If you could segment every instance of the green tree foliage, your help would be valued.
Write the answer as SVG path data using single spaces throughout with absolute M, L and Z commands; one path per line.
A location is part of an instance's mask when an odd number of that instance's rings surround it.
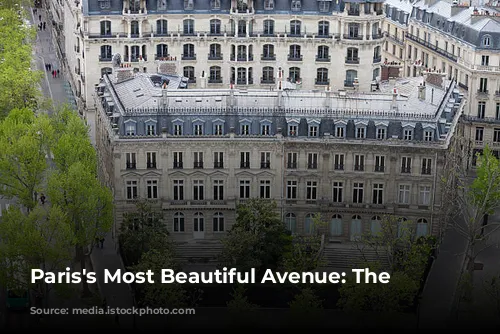
M 187 306 L 189 297 L 181 285 L 177 283 L 171 283 L 167 284 L 161 283 L 161 278 L 160 276 L 162 269 L 170 269 L 177 271 L 181 269 L 175 259 L 175 255 L 174 248 L 171 242 L 164 240 L 161 244 L 151 245 L 151 249 L 142 254 L 141 258 L 137 265 L 131 268 L 133 272 L 146 272 L 150 270 L 156 274 L 154 279 L 155 283 L 149 283 L 138 286 L 138 290 L 140 295 L 139 304 L 151 307 L 167 307 L 178 308 Z
M 276 269 L 282 262 L 283 255 L 291 246 L 291 237 L 285 227 L 277 211 L 276 202 L 263 199 L 250 199 L 247 203 L 238 206 L 236 212 L 236 222 L 226 236 L 222 240 L 224 247 L 220 259 L 221 265 L 229 267 L 235 267 L 241 271 L 245 271 L 251 268 L 256 268 L 257 272 L 267 269 Z
M 381 221 L 380 232 L 374 235 L 368 234 L 361 236 L 357 242 L 357 248 L 364 257 L 363 263 L 355 264 L 357 268 L 368 268 L 374 272 L 384 271 L 390 273 L 391 277 L 389 284 L 355 283 L 353 277 L 340 287 L 340 299 L 338 303 L 339 307 L 348 311 L 365 311 L 398 312 L 412 306 L 421 284 L 431 251 L 435 245 L 433 237 L 426 237 L 414 238 L 413 222 L 401 220 L 397 217 L 387 216 Z M 378 255 L 376 259 L 368 258 L 365 254 L 367 250 Z
M 3 0 L 0 4 L 0 115 L 0 119 L 4 118 L 12 109 L 19 108 L 35 108 L 36 98 L 40 95 L 38 85 L 43 73 L 37 71 L 32 71 L 32 42 L 35 37 L 35 30 L 25 24 L 26 12 L 18 5 L 12 1 Z
M 322 304 L 323 302 L 315 293 L 313 289 L 309 287 L 303 287 L 298 294 L 296 294 L 292 302 L 290 302 L 290 309 L 293 319 L 297 322 L 301 324 L 309 324 L 316 323 L 321 315 L 323 308 Z
M 152 208 L 151 204 L 146 201 L 141 201 L 136 204 L 136 210 L 133 212 L 128 212 L 124 214 L 124 218 L 120 228 L 120 245 L 122 253 L 126 260 L 127 264 L 132 265 L 138 263 L 144 253 L 152 249 L 156 246 L 160 247 L 164 243 L 168 243 L 168 231 L 161 218 L 162 216 L 162 211 L 156 211 Z
M 46 147 L 52 140 L 53 133 L 47 116 L 41 115 L 37 117 L 28 109 L 14 109 L 9 114 L 0 124 L 0 175 L 0 194 L 7 198 L 15 198 L 25 207 L 29 210 L 33 209 L 36 204 L 35 193 L 41 191 L 42 184 L 46 175 L 46 171 L 48 167 L 46 157 L 49 152 Z
M 247 292 L 247 288 L 242 284 L 237 284 L 233 289 L 232 295 L 233 299 L 228 302 L 227 306 L 234 324 L 237 326 L 246 328 L 250 326 L 254 320 L 256 315 L 255 312 L 258 308 L 258 306 L 248 301 Z
M 59 207 L 55 206 L 48 208 L 38 206 L 28 214 L 23 213 L 19 207 L 13 206 L 3 212 L 0 233 L 0 262 L 2 266 L 0 273 L 0 282 L 4 286 L 11 286 L 23 289 L 33 289 L 47 297 L 45 300 L 47 305 L 50 287 L 46 284 L 33 285 L 30 278 L 31 268 L 40 268 L 45 271 L 57 271 L 64 270 L 71 258 L 70 248 L 74 243 L 74 235 L 70 223 L 65 214 Z

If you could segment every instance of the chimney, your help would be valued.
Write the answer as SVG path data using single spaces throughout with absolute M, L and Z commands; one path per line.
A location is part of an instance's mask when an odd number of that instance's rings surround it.
M 202 73 L 200 79 L 200 88 L 205 89 L 207 88 L 207 77 L 205 71 L 202 71 Z
M 425 81 L 423 84 L 421 83 L 418 88 L 418 96 L 419 100 L 424 101 L 426 98 L 426 90 Z
M 396 110 L 398 109 L 397 102 L 398 92 L 397 88 L 394 87 L 393 89 L 392 98 L 391 109 Z
M 117 83 L 124 81 L 133 77 L 134 76 L 133 69 L 132 67 L 121 67 L 115 69 Z
M 459 3 L 459 1 L 457 0 L 453 0 L 451 8 L 451 16 L 455 16 L 456 15 L 464 10 L 469 8 L 469 4 L 467 3 Z

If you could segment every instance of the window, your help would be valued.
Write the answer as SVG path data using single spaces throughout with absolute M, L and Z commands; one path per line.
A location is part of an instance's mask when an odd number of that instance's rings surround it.
M 126 153 L 126 169 L 136 169 L 136 153 Z
M 373 196 L 372 200 L 373 204 L 377 204 L 378 205 L 383 204 L 383 184 L 373 184 Z
M 287 155 L 287 168 L 290 169 L 295 169 L 297 168 L 298 154 L 299 153 L 293 152 L 289 152 Z
M 130 35 L 133 37 L 138 37 L 139 35 L 139 22 L 134 20 L 130 22 Z
M 384 128 L 380 127 L 376 129 L 376 138 L 379 139 L 386 139 L 386 128 Z
M 481 65 L 484 66 L 489 66 L 489 56 L 487 55 L 482 55 L 481 58 Z
M 270 84 L 275 82 L 274 75 L 274 68 L 269 66 L 265 66 L 262 70 L 262 83 L 265 84 Z
M 337 125 L 336 127 L 335 125 L 335 136 L 338 138 L 344 138 L 345 136 L 345 128 L 346 127 Z
M 317 181 L 307 181 L 306 184 L 306 200 L 316 200 L 317 198 L 317 188 L 318 184 Z
M 496 105 L 496 109 L 495 118 L 498 120 L 500 120 L 500 102 L 497 102 Z
M 343 182 L 339 182 L 335 181 L 337 182 L 333 182 L 333 191 L 332 202 L 337 203 L 342 203 L 343 201 Z
M 184 44 L 183 47 L 182 59 L 187 60 L 192 60 L 196 59 L 195 48 L 194 44 Z
M 147 198 L 150 199 L 157 199 L 158 197 L 158 181 L 156 180 L 148 180 L 146 181 L 147 187 Z
M 293 44 L 295 45 L 290 45 L 289 50 L 289 60 L 294 61 L 298 61 L 302 60 L 301 50 L 301 46 L 299 45 Z
M 261 135 L 265 136 L 269 136 L 271 134 L 270 127 L 271 129 L 271 125 L 268 123 L 263 123 L 265 124 L 261 124 Z
M 385 168 L 385 156 L 377 156 L 379 155 L 375 156 L 375 172 L 384 172 Z
M 135 181 L 127 181 L 126 184 L 126 198 L 129 200 L 136 199 L 138 196 L 138 190 L 137 181 L 133 180 Z
M 268 36 L 273 35 L 274 35 L 274 21 L 272 20 L 266 19 L 268 20 L 264 20 L 263 25 L 264 29 L 263 30 L 263 34 Z
M 315 125 L 309 125 L 309 129 L 308 133 L 309 137 L 317 137 L 318 135 L 318 127 L 319 129 L 318 125 L 314 124 Z
M 173 163 L 173 168 L 176 169 L 182 169 L 183 167 L 183 153 L 181 152 L 174 152 L 173 155 L 174 160 Z
M 261 180 L 260 183 L 260 198 L 270 199 L 271 197 L 271 181 L 269 180 Z
M 301 34 L 301 22 L 297 20 L 292 20 L 290 23 L 290 35 L 293 36 L 300 36 Z M 300 51 L 299 52 L 300 54 Z
M 354 170 L 357 171 L 364 171 L 364 155 L 355 155 L 354 158 Z
M 203 167 L 203 152 L 193 152 L 193 168 L 197 168 L 202 169 Z
M 184 9 L 187 10 L 192 10 L 194 7 L 194 0 L 184 0 Z
M 488 79 L 486 78 L 480 78 L 479 87 L 479 92 L 487 93 L 488 91 Z
M 214 10 L 220 10 L 220 0 L 212 0 L 210 1 L 211 9 Z
M 213 232 L 224 232 L 224 218 L 223 213 L 219 212 L 218 212 L 214 214 L 213 219 Z
M 197 123 L 199 124 L 194 124 L 193 127 L 193 135 L 198 136 L 202 136 L 203 134 L 203 124 Z
M 157 153 L 155 152 L 146 152 L 146 156 L 147 168 L 150 169 L 154 169 L 157 167 L 156 162 L 157 161 L 156 157 Z
M 334 214 L 331 219 L 330 224 L 330 235 L 333 236 L 340 236 L 343 234 L 342 217 L 342 216 L 338 214 Z
M 296 229 L 296 218 L 295 214 L 291 213 L 287 213 L 285 217 L 285 223 L 287 230 L 288 230 L 293 234 L 295 233 Z
M 222 152 L 214 152 L 214 169 L 217 169 L 224 168 L 224 153 Z
M 289 78 L 290 82 L 295 83 L 299 83 L 301 82 L 300 69 L 301 68 L 295 67 L 291 67 L 289 70 Z
M 220 35 L 221 33 L 221 21 L 218 19 L 214 19 L 210 20 L 210 34 L 213 35 Z
M 319 12 L 325 13 L 323 12 L 329 12 L 330 6 L 330 1 L 319 1 L 318 4 L 319 8 Z
M 405 140 L 412 140 L 413 134 L 413 130 L 411 129 L 404 129 L 404 133 L 403 138 Z
M 411 157 L 402 157 L 401 162 L 401 173 L 411 173 L 411 167 L 412 161 Z
M 361 139 L 366 138 L 366 127 L 362 126 L 357 126 L 356 129 L 356 138 Z
M 411 186 L 409 185 L 399 185 L 399 193 L 398 200 L 399 204 L 409 204 L 410 202 L 410 190 Z
M 359 38 L 359 33 L 360 29 L 359 29 L 360 27 L 358 23 L 349 23 L 348 28 L 348 34 L 349 38 L 353 38 L 354 39 Z
M 320 85 L 329 83 L 328 74 L 328 69 L 326 68 L 319 68 L 318 70 L 317 68 L 316 83 L 316 84 Z
M 126 136 L 135 136 L 136 132 L 136 124 L 132 121 L 127 123 L 126 124 L 126 130 L 125 132 Z
M 193 19 L 187 19 L 183 21 L 183 34 L 186 35 L 193 35 L 194 33 L 194 23 L 195 23 Z
M 210 69 L 209 83 L 222 83 L 221 68 L 218 66 L 211 66 Z
M 493 138 L 493 142 L 500 142 L 500 130 L 499 128 L 495 128 L 494 131 Z
M 291 5 L 291 10 L 294 11 L 300 11 L 301 9 L 301 0 L 292 0 Z
M 182 180 L 173 180 L 173 200 L 178 201 L 183 201 L 184 199 L 184 181 Z
M 419 200 L 420 204 L 426 206 L 430 205 L 431 191 L 431 187 L 429 186 L 421 186 L 420 189 Z
M 195 69 L 193 66 L 185 66 L 183 69 L 183 76 L 187 78 L 188 78 L 188 82 L 193 83 L 195 83 L 196 82 Z
M 329 22 L 327 21 L 321 21 L 319 22 L 318 23 L 318 36 L 320 37 L 329 36 Z
M 304 233 L 307 234 L 312 234 L 314 231 L 314 223 L 313 218 L 314 218 L 313 214 L 307 214 L 305 218 L 304 225 Z
M 490 36 L 484 36 L 483 39 L 483 46 L 488 47 L 490 46 Z
M 246 123 L 244 123 L 240 125 L 240 135 L 250 135 L 250 124 Z
M 353 203 L 357 203 L 359 204 L 363 203 L 363 195 L 364 185 L 363 183 L 355 182 L 353 184 Z
M 174 232 L 184 232 L 185 227 L 184 226 L 184 214 L 180 212 L 176 212 L 173 217 L 173 228 Z
M 163 19 L 161 19 L 156 21 L 156 34 L 159 35 L 167 35 L 168 33 L 168 21 Z
M 111 36 L 112 32 L 111 31 L 111 21 L 105 20 L 107 21 L 101 21 L 100 24 L 100 35 L 103 36 Z
M 347 52 L 346 63 L 359 63 L 358 50 L 357 48 L 347 48 Z
M 194 214 L 193 225 L 193 231 L 196 232 L 204 232 L 204 217 L 202 213 L 200 212 L 198 212 Z
M 213 126 L 213 134 L 216 136 L 220 136 L 224 135 L 224 124 L 222 123 L 215 123 Z
M 316 153 L 308 153 L 308 161 L 307 159 L 308 165 L 308 169 L 317 169 L 318 167 L 318 154 Z
M 416 231 L 416 235 L 417 239 L 419 237 L 426 236 L 428 233 L 428 227 L 427 220 L 425 219 L 419 219 L 417 222 Z
M 432 174 L 431 173 L 432 167 L 432 159 L 427 158 L 423 158 L 422 161 L 422 165 L 421 174 L 428 175 Z
M 334 157 L 334 169 L 337 170 L 344 170 L 344 154 L 335 154 Z
M 146 124 L 146 135 L 151 136 L 155 136 L 156 134 L 156 124 L 154 122 L 150 122 Z
M 243 168 L 250 168 L 250 152 L 240 152 L 240 167 Z
M 222 180 L 214 180 L 213 183 L 213 199 L 216 200 L 224 200 L 224 181 Z
M 288 125 L 288 135 L 292 137 L 293 137 L 297 136 L 298 132 L 298 125 L 297 123 L 293 123 Z
M 382 225 L 381 227 L 382 220 L 380 216 L 373 216 L 371 220 L 371 231 L 372 235 L 379 235 L 382 229 Z
M 181 123 L 176 123 L 174 124 L 173 135 L 176 136 L 181 136 L 183 133 L 183 124 Z
M 434 131 L 430 130 L 425 130 L 424 133 L 424 141 L 432 141 L 434 136 Z
M 271 154 L 270 152 L 261 152 L 261 169 L 268 169 L 270 168 L 270 164 Z
M 111 1 L 109 0 L 99 0 L 100 9 L 104 10 L 109 9 L 110 9 L 111 3 Z
M 478 102 L 478 110 L 477 117 L 481 119 L 484 119 L 485 116 L 486 102 L 482 101 L 480 102 Z
M 291 199 L 292 200 L 297 199 L 297 192 L 298 182 L 295 180 L 288 180 L 287 183 L 287 199 Z
M 204 184 L 203 180 L 194 180 L 193 183 L 193 200 L 204 200 Z
M 264 0 L 264 9 L 267 10 L 273 10 L 274 8 L 274 0 Z
M 100 55 L 99 60 L 102 61 L 111 61 L 112 59 L 112 46 L 110 45 L 102 45 L 100 48 Z
M 240 183 L 240 196 L 239 194 L 240 199 L 246 199 L 250 198 L 250 180 L 240 180 L 239 185 Z
M 484 129 L 483 127 L 476 127 L 475 140 L 478 141 L 483 141 L 483 137 Z

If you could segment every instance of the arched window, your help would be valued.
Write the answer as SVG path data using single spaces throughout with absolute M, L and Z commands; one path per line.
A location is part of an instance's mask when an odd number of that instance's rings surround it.
M 221 35 L 221 21 L 218 19 L 211 19 L 210 22 L 210 34 L 213 35 Z
M 285 217 L 285 225 L 287 229 L 288 230 L 293 234 L 297 233 L 296 232 L 296 215 L 293 213 L 287 213 Z
M 195 68 L 192 66 L 185 66 L 183 69 L 183 76 L 187 78 L 189 83 L 195 83 L 196 81 L 195 72 Z
M 203 213 L 199 212 L 197 212 L 194 214 L 193 225 L 193 231 L 196 232 L 204 232 L 204 218 Z
M 291 46 L 290 44 L 289 51 L 288 60 L 291 61 L 301 61 L 302 59 L 301 50 L 301 46 L 297 44 L 292 44 Z
M 100 22 L 100 35 L 103 36 L 111 36 L 112 32 L 111 31 L 111 21 L 107 20 L 105 20 Z
M 274 45 L 270 44 L 265 44 L 264 46 L 263 44 L 262 59 L 263 60 L 275 60 L 276 58 L 276 56 L 274 50 Z
M 482 46 L 489 47 L 491 43 L 491 39 L 489 35 L 486 35 L 484 36 L 483 37 L 482 43 L 484 45 Z
M 275 82 L 274 77 L 274 68 L 269 66 L 264 66 L 262 72 L 262 78 L 261 83 L 266 84 L 272 84 Z
M 403 217 L 401 217 L 398 219 L 397 228 L 397 237 L 400 238 L 406 237 L 409 229 L 409 227 L 407 221 L 408 221 L 407 218 Z
M 328 69 L 326 68 L 318 68 L 317 71 L 316 81 L 316 85 L 328 85 L 329 83 L 328 73 Z
M 156 35 L 160 36 L 164 36 L 168 34 L 168 24 L 167 20 L 161 19 L 156 21 Z
M 274 21 L 270 19 L 266 19 L 268 20 L 264 20 L 263 25 L 263 35 L 266 36 L 270 36 L 274 35 Z
M 289 80 L 293 83 L 300 83 L 301 81 L 301 73 L 300 68 L 296 67 L 291 67 L 289 70 Z
M 378 80 L 377 79 L 380 75 L 380 68 L 376 68 L 373 70 L 372 79 L 374 81 Z
M 347 70 L 346 73 L 345 83 L 344 86 L 347 87 L 354 87 L 355 79 L 357 79 L 358 75 L 356 70 Z
M 176 212 L 173 217 L 173 231 L 176 232 L 184 232 L 184 214 L 181 212 Z
M 426 219 L 425 219 L 422 218 L 417 221 L 416 231 L 416 235 L 417 239 L 418 237 L 427 236 L 428 232 L 428 223 Z
M 313 214 L 307 214 L 305 218 L 304 225 L 304 233 L 307 234 L 312 234 L 314 231 Z
M 348 48 L 347 49 L 347 54 L 345 62 L 351 64 L 359 64 L 359 55 L 358 48 L 350 47 Z
M 216 66 L 211 66 L 209 70 L 209 77 L 208 82 L 211 83 L 222 83 L 221 68 L 222 67 Z
M 222 58 L 221 45 L 216 43 L 212 44 L 210 44 L 209 49 L 209 60 L 221 60 Z
M 183 46 L 183 50 L 182 59 L 185 60 L 195 60 L 196 58 L 195 50 L 195 46 L 196 45 L 188 43 L 190 44 L 184 44 Z
M 168 45 L 164 44 L 158 44 L 156 48 L 156 52 L 155 59 L 159 59 L 168 57 L 169 56 L 168 51 Z
M 110 45 L 102 45 L 100 48 L 100 50 L 99 61 L 103 62 L 112 60 L 112 46 Z
M 195 23 L 194 19 L 185 19 L 183 22 L 183 34 L 186 35 L 194 35 L 195 27 Z
M 330 224 L 330 235 L 333 236 L 341 236 L 343 233 L 342 216 L 339 214 L 334 214 L 331 219 Z
M 224 219 L 223 213 L 219 212 L 216 212 L 213 217 L 213 232 L 225 232 Z
M 290 23 L 290 35 L 293 36 L 300 36 L 301 34 L 301 22 L 298 20 L 292 20 Z
M 139 35 L 139 22 L 134 20 L 135 21 L 131 21 L 130 26 L 130 32 L 132 37 L 138 37 Z
M 318 23 L 318 37 L 328 37 L 329 35 L 329 22 L 327 21 L 321 21 L 319 22 Z
M 360 215 L 353 215 L 351 220 L 350 231 L 350 237 L 351 241 L 353 241 L 357 240 L 361 237 L 362 233 L 362 219 Z
M 330 61 L 329 48 L 330 47 L 323 45 L 319 45 L 321 46 L 318 46 L 316 58 L 317 61 Z
M 373 216 L 371 219 L 371 231 L 372 235 L 377 235 L 381 232 L 382 228 L 381 224 L 382 220 L 380 216 Z

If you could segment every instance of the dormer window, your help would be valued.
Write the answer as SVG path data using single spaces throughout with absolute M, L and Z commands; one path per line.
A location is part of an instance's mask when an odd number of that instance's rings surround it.
M 157 10 L 163 10 L 161 11 L 167 10 L 167 0 L 158 0 L 157 3 Z
M 288 125 L 288 135 L 291 137 L 296 137 L 298 134 L 298 125 L 295 123 Z
M 318 137 L 318 130 L 319 128 L 317 124 L 310 124 L 309 127 L 308 131 L 309 137 Z
M 125 124 L 125 135 L 128 136 L 135 136 L 136 134 L 136 122 L 133 120 L 128 120 L 124 122 Z
M 267 121 L 261 124 L 261 132 L 260 134 L 264 136 L 269 136 L 271 133 L 271 123 Z
M 214 121 L 213 122 L 213 134 L 217 136 L 223 136 L 224 134 L 224 120 L 218 119 Z
M 273 10 L 274 8 L 274 0 L 265 0 L 264 3 L 264 9 L 267 10 Z
M 340 124 L 335 126 L 335 137 L 338 138 L 345 138 L 345 126 L 344 124 Z
M 385 127 L 380 127 L 376 129 L 376 138 L 379 139 L 386 139 L 387 133 L 387 132 Z
M 403 135 L 403 139 L 406 140 L 412 140 L 413 138 L 413 129 L 409 128 L 405 128 L 407 129 L 404 129 Z
M 490 45 L 491 40 L 490 36 L 484 36 L 483 39 L 483 43 L 482 43 L 484 47 L 489 47 Z
M 104 10 L 106 9 L 110 9 L 111 4 L 109 3 L 112 1 L 108 0 L 99 0 L 99 3 L 100 9 Z
M 210 1 L 211 9 L 214 10 L 220 10 L 220 0 L 212 0 Z
M 154 120 L 151 119 L 145 122 L 146 130 L 146 135 L 149 136 L 155 136 L 156 134 L 156 123 L 158 123 Z
M 300 11 L 301 9 L 301 0 L 292 0 L 291 5 L 291 10 L 294 11 Z
M 363 125 L 358 125 L 360 126 L 356 126 L 356 138 L 361 139 L 367 138 L 366 137 L 366 127 Z
M 194 0 L 184 0 L 184 9 L 187 10 L 193 10 L 194 8 Z
M 330 1 L 319 1 L 318 5 L 319 7 L 319 12 L 329 12 L 330 8 Z
M 424 141 L 432 141 L 434 137 L 434 130 L 430 129 L 428 129 L 424 131 L 424 135 L 423 137 Z

